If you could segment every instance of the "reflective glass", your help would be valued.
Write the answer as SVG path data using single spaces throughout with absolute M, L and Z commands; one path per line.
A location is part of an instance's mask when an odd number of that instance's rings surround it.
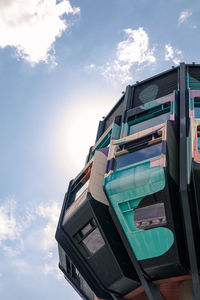
M 162 144 L 161 142 L 151 146 L 143 148 L 139 150 L 122 155 L 116 158 L 116 161 L 115 170 L 131 165 L 135 163 L 149 159 L 157 156 L 161 155 L 162 151 Z
M 198 147 L 198 152 L 200 152 L 200 137 L 197 137 Z
M 157 204 L 146 206 L 147 207 L 138 208 L 135 210 L 134 219 L 135 225 L 139 228 L 144 229 L 153 227 L 157 226 L 161 226 L 165 224 L 166 224 L 166 216 L 165 212 L 164 203 L 157 203 Z
M 77 198 L 78 200 L 78 198 L 88 187 L 89 181 L 88 179 L 86 183 L 84 183 L 84 184 L 77 192 L 75 198 L 74 202 Z
M 200 107 L 194 107 L 194 110 L 195 118 L 200 118 Z
M 96 252 L 105 245 L 105 243 L 101 234 L 98 228 L 97 228 L 89 234 L 82 242 L 82 244 L 87 251 L 90 255 L 94 254 Z
M 170 112 L 167 113 L 163 114 L 162 114 L 156 117 L 151 118 L 145 121 L 140 122 L 130 126 L 129 129 L 129 135 L 136 133 L 141 131 L 152 127 L 161 124 L 165 122 L 165 121 L 170 119 Z
M 91 224 L 89 222 L 81 231 L 81 232 L 83 236 L 87 234 L 92 228 Z

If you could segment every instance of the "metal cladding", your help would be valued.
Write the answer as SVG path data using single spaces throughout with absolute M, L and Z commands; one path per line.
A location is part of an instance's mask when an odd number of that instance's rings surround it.
M 111 143 L 109 154 L 109 159 L 114 159 L 114 167 L 105 176 L 105 190 L 111 204 L 117 216 L 135 255 L 137 259 L 148 275 L 155 279 L 184 274 L 188 271 L 183 266 L 188 264 L 185 260 L 184 233 L 180 226 L 181 222 L 180 204 L 177 200 L 178 196 L 178 145 L 170 119 L 169 120 L 164 123 L 143 131 L 118 140 Z
M 200 258 L 198 254 L 200 247 L 200 65 L 186 65 L 182 62 L 180 66 L 131 86 L 127 86 L 126 91 L 106 117 L 99 124 L 95 145 L 90 148 L 84 169 L 70 183 L 64 201 L 56 233 L 59 251 L 59 266 L 66 278 L 78 292 L 83 299 L 127 299 L 176 300 L 183 299 L 187 293 L 196 300 L 200 300 L 200 289 L 199 276 Z M 165 286 L 171 287 L 176 285 L 176 293 L 166 292 Z
M 68 244 L 75 248 L 77 252 L 76 255 L 69 254 L 71 260 L 76 266 L 76 260 L 82 260 L 82 267 L 78 269 L 90 286 L 89 277 L 94 278 L 98 284 L 98 288 L 91 286 L 96 295 L 100 297 L 106 297 L 109 293 L 114 293 L 119 295 L 123 295 L 131 291 L 135 287 L 139 287 L 139 279 L 132 265 L 129 257 L 109 213 L 109 204 L 103 189 L 103 181 L 106 168 L 108 148 L 104 148 L 96 150 L 93 157 L 87 164 L 81 173 L 75 178 L 70 186 L 70 190 L 67 198 L 65 210 L 61 222 L 61 226 L 64 234 L 68 240 Z M 62 247 L 68 256 L 68 248 Z M 62 243 L 58 236 L 58 242 Z

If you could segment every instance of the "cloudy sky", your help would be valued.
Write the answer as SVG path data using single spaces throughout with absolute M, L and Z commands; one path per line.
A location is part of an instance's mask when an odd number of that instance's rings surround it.
M 69 182 L 83 166 L 89 146 L 94 143 L 98 121 L 105 115 L 120 97 L 126 86 L 168 69 L 182 61 L 189 63 L 194 61 L 199 63 L 200 44 L 199 40 L 200 30 L 200 1 L 172 0 L 136 0 L 83 0 L 0 0 L 0 118 L 0 138 L 1 142 L 0 173 L 0 298 L 7 300 L 79 299 L 78 295 L 68 285 L 57 267 L 58 260 L 56 244 L 54 236 L 61 206 Z

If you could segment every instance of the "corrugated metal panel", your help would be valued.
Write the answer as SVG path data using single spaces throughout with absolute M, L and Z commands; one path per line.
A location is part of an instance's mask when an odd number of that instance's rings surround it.
M 200 67 L 189 67 L 189 71 L 188 78 L 189 88 L 192 89 L 196 90 L 200 90 Z
M 155 100 L 171 93 L 175 90 L 178 90 L 178 71 L 176 70 L 172 70 L 174 71 L 169 71 L 169 72 L 149 80 L 136 86 L 135 87 L 133 106 L 134 107 L 136 107 L 144 104 L 153 100 Z

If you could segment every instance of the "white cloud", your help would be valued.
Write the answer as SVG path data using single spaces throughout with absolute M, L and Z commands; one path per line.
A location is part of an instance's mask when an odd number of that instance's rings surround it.
M 14 215 L 15 209 L 16 204 L 14 200 L 8 200 L 6 204 L 1 206 L 0 207 L 0 245 L 3 241 L 10 240 L 12 241 L 18 238 L 21 233 L 22 229 L 22 227 L 18 224 Z
M 47 263 L 43 265 L 43 273 L 46 275 L 52 275 L 57 279 L 59 280 L 63 278 L 63 275 L 61 271 L 59 270 L 58 265 L 58 261 L 56 260 L 52 260 L 52 261 Z
M 42 230 L 41 246 L 43 250 L 48 250 L 53 247 L 56 246 L 55 235 L 55 233 L 57 225 L 60 212 L 60 209 L 57 202 L 56 203 L 55 201 L 45 205 L 43 204 L 41 204 L 39 205 L 36 211 L 37 215 L 47 220 L 47 222 L 45 226 Z
M 179 16 L 178 23 L 181 24 L 185 22 L 192 14 L 193 13 L 189 10 L 184 10 L 186 11 L 182 11 Z
M 178 49 L 173 49 L 173 48 L 170 44 L 166 44 L 168 45 L 165 45 L 165 61 L 169 61 L 171 60 L 175 65 L 179 64 L 182 58 L 182 51 Z
M 96 67 L 96 65 L 95 64 L 91 64 L 87 67 L 90 69 L 95 69 Z
M 124 30 L 126 39 L 118 43 L 114 60 L 111 62 L 107 62 L 106 66 L 102 69 L 102 73 L 105 77 L 110 78 L 118 78 L 123 83 L 133 80 L 131 73 L 131 69 L 135 66 L 144 65 L 145 63 L 149 64 L 157 62 L 154 54 L 154 49 L 149 47 L 149 36 L 142 27 L 141 27 L 136 30 L 129 28 Z
M 65 14 L 69 15 L 70 14 L 74 15 L 80 12 L 80 9 L 72 7 L 69 0 L 62 0 L 60 3 L 56 4 L 56 0 L 22 0 L 18 1 L 14 0 L 9 0 L 1 1 L 0 2 L 0 47 L 4 48 L 8 46 L 15 47 L 17 51 L 17 56 L 26 60 L 33 65 L 42 61 L 45 62 L 51 62 L 55 63 L 55 53 L 53 45 L 57 37 L 61 36 L 68 26 L 66 22 L 62 17 Z

